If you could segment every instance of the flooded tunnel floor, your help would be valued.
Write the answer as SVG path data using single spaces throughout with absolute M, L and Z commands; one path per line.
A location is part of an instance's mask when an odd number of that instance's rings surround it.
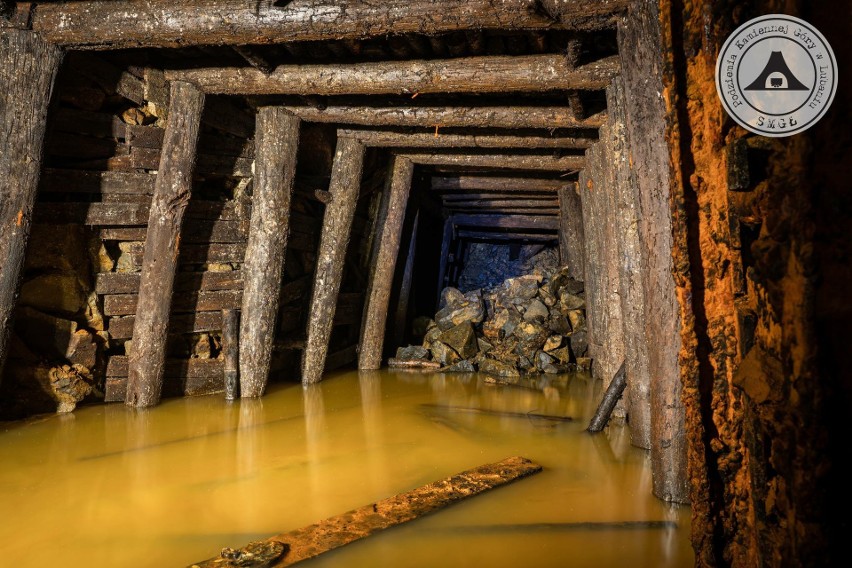
M 614 426 L 596 437 L 583 432 L 594 409 L 594 390 L 601 385 L 582 374 L 533 379 L 516 386 L 487 385 L 482 376 L 379 371 L 336 373 L 311 389 L 291 384 L 273 386 L 265 398 L 227 404 L 218 396 L 168 400 L 152 410 L 133 411 L 120 404 L 82 407 L 73 414 L 0 425 L 0 542 L 3 566 L 72 566 L 148 567 L 183 566 L 217 555 L 221 549 L 292 530 L 468 469 L 515 455 L 527 457 L 545 466 L 541 473 L 308 561 L 309 566 L 590 566 L 677 567 L 694 565 L 689 540 L 689 508 L 666 505 L 652 497 L 648 454 L 630 446 L 627 428 Z M 572 422 L 550 420 L 539 415 L 571 416 Z

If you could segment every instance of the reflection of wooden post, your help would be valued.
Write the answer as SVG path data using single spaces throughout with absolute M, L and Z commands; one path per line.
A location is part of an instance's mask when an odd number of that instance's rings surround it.
M 231 309 L 226 309 L 222 311 L 222 349 L 224 361 L 224 380 L 225 396 L 226 400 L 233 400 L 237 397 L 238 383 L 239 335 L 239 327 L 240 311 Z
M 418 226 L 419 222 L 419 212 L 417 212 L 414 219 L 409 246 L 407 250 L 406 261 L 400 288 L 398 304 L 396 310 L 394 324 L 394 335 L 402 341 L 407 336 L 406 331 L 406 326 L 409 302 L 412 283 Z
M 376 230 L 379 239 L 364 310 L 359 357 L 359 369 L 379 369 L 381 364 L 388 307 L 394 273 L 399 250 L 400 240 L 413 171 L 413 163 L 405 158 L 394 157 L 392 161 L 390 186 L 388 190 L 387 209 L 382 211 Z
M 12 314 L 17 299 L 20 276 L 23 265 L 32 216 L 32 212 L 40 176 L 42 151 L 48 109 L 53 83 L 62 59 L 62 50 L 41 40 L 39 36 L 30 32 L 9 29 L 0 31 L 0 138 L 0 350 L 0 373 L 3 367 Z
M 344 262 L 358 196 L 366 147 L 356 139 L 339 137 L 337 146 L 329 189 L 332 199 L 326 207 L 317 258 L 307 331 L 306 343 L 302 363 L 302 383 L 309 384 L 319 382 L 322 378 L 342 276 Z
M 149 217 L 140 281 L 132 348 L 128 361 L 128 380 L 125 403 L 131 406 L 142 407 L 154 405 L 159 401 L 162 387 L 170 309 L 179 248 L 181 226 L 185 210 L 190 199 L 200 122 L 204 103 L 204 95 L 189 83 L 173 82 L 171 86 L 168 123 L 165 132 Z
M 438 299 L 437 303 L 440 302 L 441 293 L 445 285 L 449 252 L 454 230 L 453 219 L 451 217 L 445 220 L 444 224 L 442 241 L 440 254 L 439 265 L 437 293 Z
M 262 396 L 268 379 L 288 234 L 292 188 L 294 184 L 300 120 L 279 107 L 263 107 L 258 111 L 255 141 L 256 149 L 253 205 L 244 268 L 244 287 L 240 336 L 240 382 L 242 398 Z

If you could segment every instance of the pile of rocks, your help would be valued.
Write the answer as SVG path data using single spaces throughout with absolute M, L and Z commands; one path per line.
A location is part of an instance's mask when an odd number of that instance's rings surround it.
M 439 312 L 425 323 L 423 345 L 403 347 L 398 350 L 396 358 L 390 361 L 391 366 L 433 368 L 448 372 L 469 372 L 478 371 L 497 376 L 511 377 L 534 373 L 558 373 L 589 366 L 584 290 L 583 282 L 570 278 L 566 267 L 552 271 L 539 266 L 529 275 L 507 279 L 497 287 L 463 293 L 454 288 L 443 289 Z

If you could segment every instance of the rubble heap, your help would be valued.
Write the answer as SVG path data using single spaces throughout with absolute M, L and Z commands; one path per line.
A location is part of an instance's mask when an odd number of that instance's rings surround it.
M 434 318 L 424 322 L 425 331 L 422 345 L 401 347 L 389 364 L 393 367 L 418 367 L 439 369 L 446 372 L 480 372 L 503 377 L 513 377 L 534 373 L 559 373 L 581 368 L 588 369 L 591 362 L 587 356 L 588 346 L 583 282 L 569 278 L 567 267 L 557 268 L 552 252 L 546 251 L 532 259 L 532 274 L 506 279 L 501 285 L 487 289 L 478 289 L 465 293 L 451 287 L 442 290 L 439 309 Z

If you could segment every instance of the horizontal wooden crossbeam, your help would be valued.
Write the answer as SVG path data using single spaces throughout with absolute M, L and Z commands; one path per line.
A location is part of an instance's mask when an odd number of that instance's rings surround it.
M 356 138 L 367 146 L 395 148 L 403 147 L 418 148 L 547 148 L 586 149 L 594 143 L 595 139 L 590 137 L 574 136 L 501 135 L 495 134 L 469 135 L 438 133 L 404 133 L 382 130 L 338 129 L 338 136 Z
M 294 0 L 279 7 L 269 0 L 148 0 L 144 2 L 129 0 L 92 0 L 55 3 L 38 3 L 32 18 L 32 28 L 49 42 L 76 49 L 111 49 L 145 47 L 180 47 L 196 45 L 244 45 L 362 38 L 406 34 L 437 34 L 470 29 L 543 30 L 553 28 L 601 29 L 615 25 L 611 16 L 625 8 L 626 0 L 572 0 L 560 8 L 559 13 L 550 15 L 540 8 L 540 0 L 432 0 L 428 1 L 390 0 L 367 2 L 360 0 Z
M 389 61 L 325 65 L 281 65 L 269 74 L 253 67 L 206 68 L 171 71 L 166 72 L 166 79 L 190 82 L 206 93 L 236 95 L 358 95 L 456 93 L 498 93 L 564 90 L 603 90 L 620 69 L 618 57 L 613 56 L 572 69 L 562 53 L 523 56 L 485 56 L 438 60 Z
M 433 190 L 460 190 L 514 192 L 556 192 L 569 182 L 553 179 L 525 178 L 478 176 L 437 177 L 432 178 L 431 186 Z
M 549 155 L 522 155 L 500 154 L 451 154 L 429 153 L 407 153 L 403 155 L 416 164 L 426 165 L 470 167 L 521 170 L 562 171 L 581 169 L 585 163 L 585 158 L 581 156 L 566 156 L 556 157 Z

